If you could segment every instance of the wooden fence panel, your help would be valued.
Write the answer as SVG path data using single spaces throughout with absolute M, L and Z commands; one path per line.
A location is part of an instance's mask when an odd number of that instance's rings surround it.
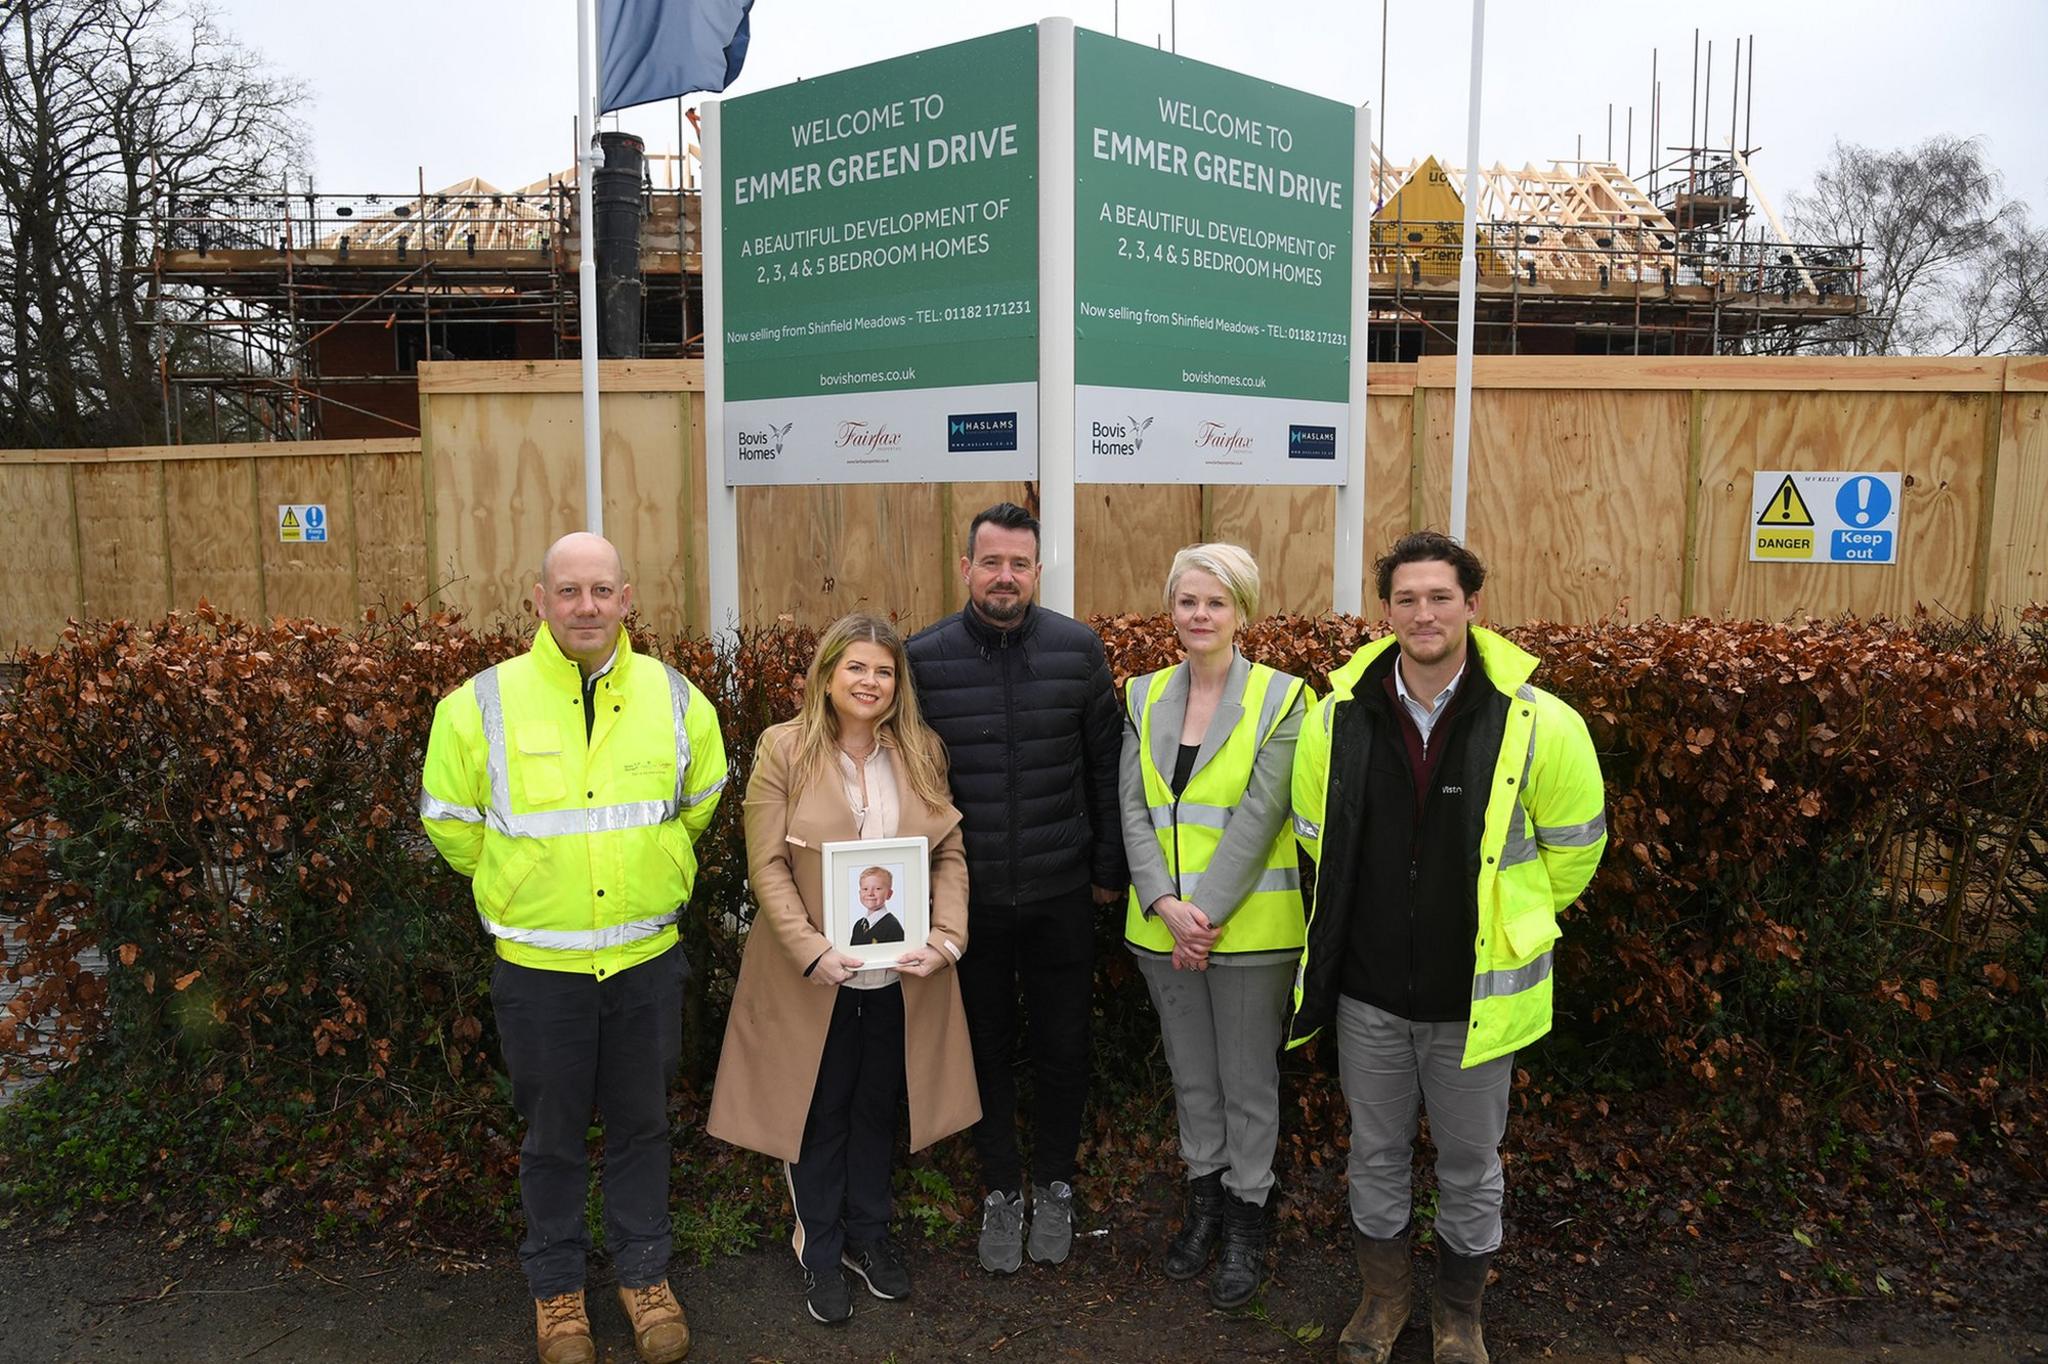
M 8 528 L 0 537 L 0 573 L 10 588 L 0 595 L 0 639 L 10 648 L 21 643 L 47 645 L 60 635 L 77 599 L 75 547 L 69 472 L 60 466 L 0 467 L 0 524 Z
M 1963 392 L 1856 393 L 1830 392 L 1717 392 L 1704 395 L 1699 510 L 1699 614 L 1773 620 L 1840 613 L 1909 615 L 1917 604 L 1963 616 L 1972 610 L 1974 567 L 1983 506 L 1985 431 L 1998 395 Z M 1757 469 L 1901 471 L 1903 483 L 1898 561 L 1894 568 L 1748 561 L 1753 474 Z
M 2027 603 L 2048 602 L 2048 385 L 2029 391 L 2008 392 L 2002 404 L 1992 522 L 1987 569 L 1988 608 L 2008 613 Z
M 1878 359 L 1480 357 L 1475 370 L 1470 537 L 1495 571 L 1485 614 L 1493 621 L 1597 618 L 1625 602 L 1631 617 L 1699 613 L 1778 618 L 1810 613 L 2010 610 L 2048 596 L 2048 358 Z M 424 600 L 431 590 L 482 623 L 523 614 L 539 556 L 553 538 L 583 521 L 578 367 L 572 362 L 427 363 L 420 371 L 423 439 L 0 453 L 0 567 L 42 588 L 0 608 L 0 646 L 51 644 L 67 616 L 148 618 L 205 600 L 250 617 L 298 613 L 345 622 L 366 607 Z M 922 625 L 961 605 L 966 522 L 993 501 L 1034 502 L 1028 483 L 741 489 L 738 499 L 744 618 L 822 621 L 858 605 Z M 1336 499 L 1330 489 L 1083 485 L 1077 489 L 1075 585 L 1080 612 L 1153 611 L 1173 550 L 1203 537 L 1243 542 L 1261 562 L 1268 610 L 1327 610 Z M 703 547 L 707 530 L 702 363 L 691 361 L 603 361 L 607 525 L 630 563 L 643 619 L 662 632 L 709 626 Z M 1905 477 L 1899 564 L 1886 568 L 1748 562 L 1750 472 L 1771 469 L 1899 470 Z M 1448 525 L 1453 367 L 1438 360 L 1372 368 L 1367 406 L 1366 611 L 1377 612 L 1369 560 L 1406 528 Z M 323 545 L 278 542 L 277 503 L 325 502 L 331 538 Z
M 265 618 L 263 574 L 254 458 L 165 462 L 166 500 L 172 601 L 183 608 L 205 601 L 224 611 L 252 619 Z
M 1194 485 L 1133 485 L 1087 484 L 1075 488 L 1075 604 L 1078 615 L 1134 611 L 1148 614 L 1158 609 L 1160 587 L 1174 551 L 1201 538 L 1203 489 Z
M 75 472 L 77 492 L 77 533 L 80 546 L 83 583 L 78 613 L 82 618 L 147 620 L 162 616 L 171 607 L 164 514 L 164 465 L 163 461 L 68 466 Z M 49 536 L 54 528 L 46 526 L 35 530 Z
M 395 612 L 405 604 L 425 602 L 429 591 L 426 540 L 426 508 L 420 455 L 416 451 L 403 454 L 358 454 L 350 456 L 348 471 L 350 484 L 358 611 L 377 609 L 382 613 Z
M 807 623 L 822 624 L 857 609 L 900 618 L 908 625 L 924 624 L 948 612 L 946 545 L 941 489 L 936 486 L 858 484 L 740 488 L 737 496 L 741 561 L 740 610 L 744 621 L 763 624 L 785 613 Z
M 347 455 L 333 454 L 255 461 L 259 496 L 255 512 L 262 563 L 265 613 L 270 616 L 306 617 L 340 623 L 351 621 L 357 612 L 354 561 L 356 525 L 349 505 Z M 277 506 L 289 503 L 324 503 L 328 538 L 324 541 L 283 541 L 277 525 Z

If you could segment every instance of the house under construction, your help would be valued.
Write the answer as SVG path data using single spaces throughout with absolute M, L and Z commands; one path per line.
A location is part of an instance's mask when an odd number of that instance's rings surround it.
M 396 436 L 418 431 L 414 369 L 421 359 L 570 358 L 580 353 L 575 172 L 507 191 L 474 178 L 432 190 L 350 195 L 304 193 L 165 205 L 153 227 L 159 326 L 176 333 L 159 344 L 167 412 L 209 411 L 246 434 L 283 438 Z M 1731 120 L 1727 146 L 1686 146 L 1636 179 L 1609 158 L 1481 170 L 1477 184 L 1475 346 L 1480 353 L 1699 355 L 1791 350 L 1810 328 L 1858 315 L 1863 301 L 1860 245 L 1793 242 L 1753 176 Z M 1407 361 L 1455 350 L 1465 175 L 1433 159 L 1391 165 L 1374 149 L 1370 358 Z M 701 355 L 700 176 L 695 147 L 636 165 L 639 311 L 605 353 L 658 356 Z M 605 209 L 596 209 L 599 272 L 633 270 L 631 240 L 607 262 Z

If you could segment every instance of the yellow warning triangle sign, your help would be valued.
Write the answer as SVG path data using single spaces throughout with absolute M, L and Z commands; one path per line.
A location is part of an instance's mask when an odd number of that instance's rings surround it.
M 1791 526 L 1812 527 L 1815 523 L 1791 475 L 1787 474 L 1755 523 L 1760 526 Z
M 293 511 L 287 506 L 280 526 L 287 529 L 299 527 L 299 523 Z

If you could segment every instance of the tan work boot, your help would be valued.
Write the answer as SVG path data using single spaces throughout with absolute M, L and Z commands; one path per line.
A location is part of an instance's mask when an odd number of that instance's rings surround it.
M 596 1353 L 586 1312 L 583 1292 L 579 1290 L 536 1301 L 538 1352 L 541 1364 L 594 1364 Z
M 1385 1364 L 1412 1313 L 1413 1285 L 1410 1230 L 1390 1238 L 1370 1238 L 1354 1229 L 1355 1252 L 1363 1291 L 1358 1307 L 1340 1335 L 1340 1358 L 1347 1364 Z
M 1489 1355 L 1483 1340 L 1481 1302 L 1489 1271 L 1490 1255 L 1464 1256 L 1450 1252 L 1438 1244 L 1439 1267 L 1431 1316 L 1434 1364 L 1489 1364 Z
M 636 1349 L 645 1364 L 672 1364 L 683 1359 L 689 1350 L 691 1338 L 683 1309 L 666 1280 L 654 1285 L 638 1289 L 619 1288 L 619 1298 L 633 1328 Z

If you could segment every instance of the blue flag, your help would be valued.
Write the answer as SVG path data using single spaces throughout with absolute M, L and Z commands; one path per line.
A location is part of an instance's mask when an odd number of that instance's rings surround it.
M 754 0 L 598 0 L 598 29 L 601 53 L 600 112 L 604 112 L 690 93 L 723 91 L 740 74 L 749 41 L 749 13 Z

